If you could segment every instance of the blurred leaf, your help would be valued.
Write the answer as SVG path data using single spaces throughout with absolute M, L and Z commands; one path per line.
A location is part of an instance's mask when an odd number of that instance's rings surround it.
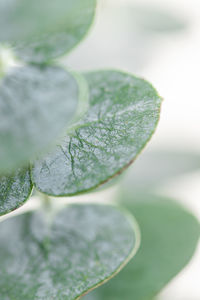
M 110 16 L 115 19 L 116 22 L 123 22 L 129 32 L 130 35 L 137 31 L 141 34 L 160 33 L 160 34 L 178 32 L 183 30 L 187 28 L 187 23 L 184 18 L 184 17 L 179 15 L 179 12 L 177 13 L 163 6 L 161 7 L 150 4 L 144 3 L 146 4 L 126 5 L 116 5 L 112 6 L 109 12 Z
M 118 3 L 118 1 L 108 1 L 98 15 L 98 21 L 95 25 L 95 29 L 86 43 L 66 58 L 70 65 L 79 70 L 84 70 L 90 68 L 104 68 L 108 69 L 114 66 L 135 73 L 141 74 L 141 69 L 145 69 L 152 66 L 157 63 L 157 59 L 162 53 L 167 44 L 174 48 L 174 34 L 185 34 L 187 29 L 190 25 L 189 20 L 182 14 L 181 9 L 177 11 L 165 5 L 152 5 L 146 1 L 142 3 L 144 1 L 134 1 L 130 4 L 122 3 Z M 145 74 L 144 70 L 142 73 Z
M 125 205 L 136 218 L 140 227 L 142 239 L 140 248 L 137 254 L 125 268 L 113 279 L 84 298 L 86 300 L 100 300 L 104 299 L 109 300 L 145 300 L 154 298 L 159 291 L 175 276 L 180 272 L 182 268 L 186 265 L 194 253 L 200 234 L 200 226 L 196 219 L 187 211 L 177 204 L 167 199 L 154 196 L 144 195 L 139 199 L 130 195 L 123 194 L 120 201 Z
M 32 189 L 32 183 L 31 183 L 29 170 L 27 170 L 19 169 L 14 175 L 10 176 L 4 176 L 0 177 L 0 215 L 3 215 L 8 213 L 16 209 L 22 205 L 24 204 L 24 203 L 29 197 L 31 193 Z
M 46 150 L 64 131 L 75 113 L 78 100 L 78 87 L 74 78 L 66 70 L 53 66 L 42 67 L 32 66 L 24 66 L 26 67 L 13 68 L 10 73 L 3 78 L 0 83 L 0 172 L 6 172 L 17 167 L 35 157 L 36 153 Z
M 112 206 L 94 205 L 72 205 L 63 210 L 51 219 L 47 218 L 46 223 L 43 214 L 39 212 L 29 213 L 10 218 L 0 224 L 0 281 L 1 299 L 29 300 L 36 299 L 50 299 L 69 300 L 76 299 L 83 293 L 107 280 L 122 268 L 133 255 L 136 251 L 138 246 L 138 233 L 132 219 L 128 217 Z
M 76 124 L 86 113 L 89 107 L 89 88 L 86 80 L 84 76 L 77 72 L 74 72 L 74 71 L 70 73 L 73 75 L 77 82 L 79 87 L 79 99 L 78 104 L 75 115 L 73 117 L 70 128 L 68 128 L 68 130 L 72 130 L 73 127 L 77 125 Z
M 135 163 L 133 167 L 128 170 L 124 179 L 122 182 L 122 185 L 125 190 L 128 189 L 131 191 L 142 190 L 145 186 L 145 190 L 152 190 L 164 183 L 175 178 L 175 177 L 183 175 L 187 173 L 195 171 L 200 169 L 200 156 L 194 153 L 169 151 L 166 150 L 148 151 L 148 148 L 138 159 Z
M 0 42 L 10 44 L 14 49 L 18 57 L 27 62 L 43 63 L 62 55 L 71 50 L 86 34 L 93 20 L 96 6 L 96 0 L 58 0 L 54 1 L 44 0 L 0 0 Z
M 178 32 L 183 30 L 187 28 L 187 24 L 183 17 L 180 16 L 179 13 L 174 12 L 174 10 L 170 10 L 166 8 L 157 6 L 149 5 L 140 5 L 142 6 L 137 6 L 132 8 L 133 15 L 132 16 L 136 21 L 138 25 L 138 27 L 148 33 L 152 32 L 157 33 L 169 33 Z M 129 10 L 130 12 L 130 7 Z
M 51 153 L 43 160 L 35 162 L 32 172 L 32 179 L 37 189 L 47 194 L 57 196 L 72 195 L 88 191 L 107 181 L 114 176 L 120 174 L 124 169 L 130 165 L 146 144 L 154 132 L 159 118 L 161 99 L 151 85 L 143 80 L 121 72 L 113 71 L 101 71 L 89 73 L 85 75 L 89 85 L 90 93 L 90 106 L 88 112 L 82 120 L 65 139 L 64 143 L 59 145 L 56 150 Z

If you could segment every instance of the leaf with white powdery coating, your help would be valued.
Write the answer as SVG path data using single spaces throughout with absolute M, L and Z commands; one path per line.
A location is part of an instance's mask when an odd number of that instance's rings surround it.
M 159 119 L 161 100 L 154 88 L 148 82 L 128 74 L 116 71 L 99 71 L 85 74 L 89 86 L 90 98 L 89 108 L 86 114 L 82 119 L 64 139 L 62 144 L 58 145 L 56 150 L 48 154 L 44 159 L 35 162 L 32 171 L 32 176 L 33 182 L 37 189 L 47 194 L 57 196 L 72 195 L 88 191 L 98 186 L 124 170 L 136 157 L 144 147 L 154 132 Z
M 85 293 L 106 281 L 117 273 L 128 261 L 135 253 L 139 244 L 139 234 L 137 226 L 132 218 L 119 210 L 115 207 L 104 205 L 94 205 L 71 205 L 54 216 L 51 220 L 46 222 L 42 212 L 28 213 L 14 217 L 0 223 L 0 280 L 1 300 L 13 299 L 18 300 L 41 300 L 48 299 L 71 300 L 78 299 L 81 295 Z
M 196 248 L 200 235 L 200 225 L 196 218 L 189 212 L 173 201 L 159 196 L 151 195 L 136 195 L 132 196 L 126 192 L 121 196 L 121 202 L 136 218 L 141 231 L 141 245 L 139 250 L 134 258 L 117 276 L 101 287 L 87 295 L 83 300 L 100 300 L 104 299 L 115 300 L 146 300 L 153 299 L 187 264 L 192 257 Z
M 0 43 L 7 44 L 12 46 L 17 56 L 23 61 L 41 64 L 42 63 L 47 62 L 68 52 L 80 42 L 86 34 L 89 29 L 94 18 L 96 6 L 96 0 L 58 0 L 54 1 L 44 0 L 0 0 Z
M 31 159 L 33 159 L 38 152 L 42 153 L 55 143 L 56 139 L 58 139 L 72 120 L 77 108 L 78 100 L 78 84 L 72 75 L 62 68 L 55 66 L 38 67 L 36 66 L 15 67 L 4 77 L 0 81 L 0 163 L 0 173 L 6 173 L 26 163 Z
M 30 178 L 30 174 L 29 170 L 19 169 L 20 170 L 16 171 L 14 175 L 10 176 L 4 176 L 0 177 L 0 215 L 3 215 L 8 213 L 16 209 L 25 203 L 25 202 L 29 197 L 31 193 L 32 189 L 32 184 Z

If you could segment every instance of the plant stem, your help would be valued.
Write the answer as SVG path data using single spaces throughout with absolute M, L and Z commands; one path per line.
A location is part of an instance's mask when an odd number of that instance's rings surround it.
M 47 195 L 40 193 L 39 192 L 39 197 L 41 201 L 41 204 L 45 219 L 49 227 L 50 226 L 51 226 L 52 221 L 55 213 L 55 207 L 54 207 L 52 199 Z
M 42 207 L 47 211 L 51 211 L 52 209 L 52 201 L 50 197 L 48 195 L 40 193 L 39 196 L 41 200 L 42 204 Z

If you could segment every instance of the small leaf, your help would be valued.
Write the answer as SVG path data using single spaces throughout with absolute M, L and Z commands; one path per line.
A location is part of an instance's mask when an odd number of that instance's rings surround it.
M 144 147 L 152 135 L 158 122 L 159 117 L 161 100 L 154 89 L 150 84 L 143 80 L 127 74 L 115 71 L 98 71 L 100 72 L 89 73 L 85 75 L 89 85 L 90 95 L 90 106 L 86 115 L 58 147 L 43 160 L 35 162 L 32 172 L 33 181 L 37 189 L 45 193 L 56 196 L 73 195 L 90 190 L 98 186 L 122 171 L 132 162 Z
M 76 299 L 84 293 L 102 283 L 115 275 L 134 254 L 138 246 L 138 238 L 133 221 L 127 217 L 114 207 L 99 205 L 71 205 L 53 218 L 50 226 L 49 222 L 45 223 L 42 212 L 28 213 L 8 219 L 0 224 L 0 281 L 1 299 L 30 300 L 35 299 L 39 300 L 48 299 L 71 300 Z
M 29 170 L 27 170 L 19 169 L 14 175 L 10 176 L 4 176 L 0 177 L 0 215 L 3 215 L 8 213 L 16 209 L 22 205 L 24 204 L 24 203 L 29 197 L 31 193 L 32 189 L 32 183 L 31 183 Z
M 24 61 L 29 62 L 40 63 L 47 62 L 68 52 L 79 42 L 80 42 L 87 32 L 93 20 L 96 6 L 96 0 L 58 0 L 54 1 L 44 0 L 14 0 L 10 1 L 0 0 L 0 42 L 9 44 L 14 48 L 16 55 Z
M 78 101 L 78 87 L 74 78 L 65 70 L 55 66 L 40 67 L 34 66 L 11 68 L 11 72 L 4 77 L 0 83 L 0 166 L 0 172 L 6 172 L 17 167 L 35 157 L 35 153 L 42 152 L 52 145 L 55 141 L 64 131 L 75 113 Z
M 121 200 L 130 211 L 136 218 L 140 227 L 142 239 L 140 249 L 135 257 L 117 276 L 106 284 L 84 298 L 86 300 L 100 300 L 104 299 L 115 300 L 140 300 L 153 299 L 157 294 L 172 278 L 178 274 L 191 258 L 194 253 L 200 234 L 200 226 L 197 220 L 188 212 L 180 206 L 172 201 L 154 196 L 147 195 L 135 202 L 134 199 L 128 196 L 129 200 L 127 203 L 127 196 L 124 194 Z

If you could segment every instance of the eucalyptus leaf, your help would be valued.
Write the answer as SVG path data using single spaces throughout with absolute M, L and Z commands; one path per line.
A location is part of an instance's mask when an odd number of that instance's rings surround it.
M 200 170 L 200 155 L 196 153 L 189 152 L 183 151 L 172 151 L 164 149 L 156 150 L 158 151 L 148 149 L 143 154 L 135 163 L 133 168 L 131 167 L 122 181 L 123 189 L 128 189 L 133 192 L 140 191 L 145 187 L 145 191 L 149 190 L 150 191 L 154 190 L 160 187 L 161 185 L 173 180 L 178 177 L 183 176 L 188 173 L 194 172 Z
M 8 219 L 0 224 L 0 287 L 2 300 L 12 299 L 19 300 L 38 300 L 51 299 L 68 300 L 77 299 L 84 293 L 107 280 L 120 270 L 134 254 L 137 249 L 139 241 L 137 226 L 131 218 L 114 207 L 105 205 L 80 205 L 76 204 L 68 207 L 60 212 L 51 219 L 45 219 L 42 212 L 31 212 Z
M 90 99 L 88 112 L 76 126 L 68 134 L 58 146 L 43 159 L 35 162 L 32 171 L 32 179 L 37 189 L 47 194 L 57 196 L 72 195 L 88 191 L 104 183 L 109 179 L 120 173 L 128 166 L 129 166 L 144 147 L 154 132 L 159 118 L 161 99 L 155 90 L 148 82 L 128 74 L 116 71 L 98 71 L 85 74 L 89 87 Z
M 16 209 L 22 205 L 24 204 L 24 203 L 29 197 L 31 193 L 32 189 L 32 184 L 30 178 L 30 174 L 29 170 L 19 169 L 14 175 L 10 176 L 4 176 L 0 177 L 0 215 L 3 215 L 8 213 Z
M 73 71 L 72 74 L 76 80 L 79 87 L 79 99 L 78 104 L 75 115 L 73 117 L 70 128 L 67 130 L 71 130 L 72 127 L 76 126 L 76 123 L 84 116 L 88 109 L 89 105 L 89 90 L 87 82 L 83 75 L 77 72 Z
M 173 277 L 177 275 L 193 256 L 200 234 L 200 225 L 193 215 L 171 200 L 156 196 L 144 195 L 134 202 L 135 198 L 129 194 L 124 194 L 121 199 L 122 202 L 136 218 L 140 227 L 142 239 L 140 248 L 134 259 L 113 279 L 82 299 L 87 300 L 100 300 L 104 299 L 109 300 L 144 300 L 153 299 L 157 294 Z
M 157 33 L 167 34 L 181 32 L 187 29 L 188 24 L 184 17 L 175 13 L 171 10 L 166 7 L 162 6 L 146 5 L 142 4 L 144 5 L 138 5 L 134 7 L 128 7 L 129 13 L 130 15 L 132 11 L 132 18 L 134 18 L 137 24 L 140 29 L 140 31 L 144 31 L 146 34 Z
M 0 0 L 0 42 L 4 44 L 10 44 L 15 51 L 16 55 L 24 61 L 28 62 L 41 63 L 46 62 L 62 55 L 69 51 L 79 42 L 80 42 L 87 32 L 93 20 L 96 6 L 96 0 L 58 0 L 54 1 L 44 0 Z
M 35 157 L 36 153 L 44 151 L 55 143 L 55 140 L 59 138 L 71 121 L 76 111 L 78 100 L 78 86 L 74 77 L 65 70 L 56 66 L 37 67 L 37 66 L 14 67 L 6 76 L 1 79 L 0 84 L 0 172 L 6 172 L 17 167 Z

